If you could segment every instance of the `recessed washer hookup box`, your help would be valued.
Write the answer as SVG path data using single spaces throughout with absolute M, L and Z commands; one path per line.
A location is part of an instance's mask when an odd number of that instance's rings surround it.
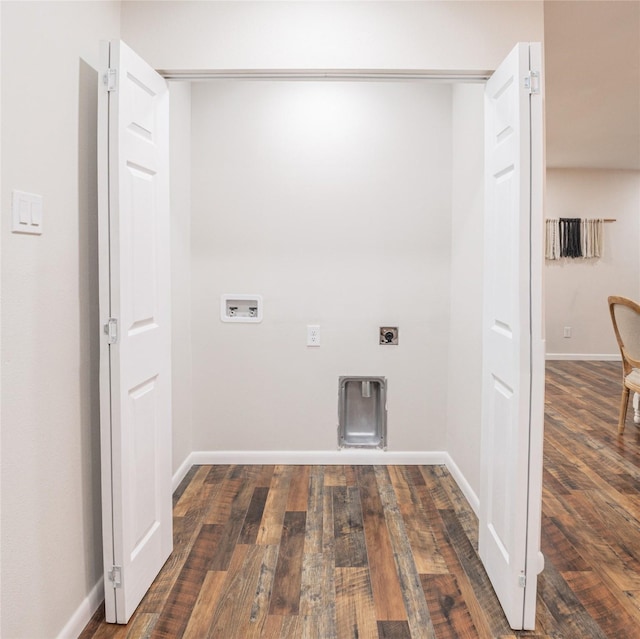
M 221 297 L 221 320 L 224 322 L 261 322 L 263 315 L 263 303 L 261 295 L 249 294 L 223 294 Z

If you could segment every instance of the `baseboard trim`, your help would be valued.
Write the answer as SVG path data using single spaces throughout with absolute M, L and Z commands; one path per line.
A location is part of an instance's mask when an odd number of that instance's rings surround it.
M 546 360 L 555 360 L 560 361 L 562 360 L 569 361 L 573 360 L 578 361 L 621 361 L 621 357 L 620 354 L 585 354 L 563 353 L 546 353 Z
M 189 458 L 191 464 L 264 464 L 331 465 L 350 464 L 359 465 L 382 464 L 431 465 L 446 464 L 447 453 L 443 451 L 423 451 L 419 452 L 348 449 L 331 451 L 194 451 Z
M 476 515 L 479 517 L 479 508 L 480 502 L 477 495 L 455 462 L 448 453 L 445 453 L 445 464 L 454 479 Z
M 104 600 L 104 582 L 101 574 L 99 581 L 93 587 L 89 593 L 57 636 L 56 639 L 76 639 L 82 632 L 91 619 L 95 612 Z
M 192 451 L 185 459 L 179 467 L 174 474 L 172 478 L 172 493 L 175 491 L 186 475 L 191 467 L 194 463 L 192 459 L 194 453 Z

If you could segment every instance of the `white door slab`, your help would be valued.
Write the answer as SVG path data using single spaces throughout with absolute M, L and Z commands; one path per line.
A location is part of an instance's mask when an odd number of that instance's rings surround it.
M 169 96 L 166 81 L 121 41 L 113 41 L 104 45 L 102 77 L 99 100 L 100 316 L 105 330 L 101 346 L 101 428 L 104 560 L 106 617 L 109 622 L 126 623 L 172 550 L 171 435 L 170 287 L 168 157 Z
M 486 175 L 482 422 L 479 552 L 510 625 L 515 629 L 533 629 L 535 625 L 536 583 L 541 564 L 540 545 L 542 456 L 544 393 L 544 346 L 542 332 L 542 177 L 543 173 L 542 134 L 541 48 L 539 44 L 518 44 L 487 82 L 485 93 L 485 169 Z

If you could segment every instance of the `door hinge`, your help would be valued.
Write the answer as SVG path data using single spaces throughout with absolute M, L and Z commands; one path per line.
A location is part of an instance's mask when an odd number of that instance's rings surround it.
M 536 95 L 540 93 L 540 73 L 537 71 L 529 71 L 524 80 L 524 87 L 530 95 Z
M 524 588 L 526 587 L 526 575 L 524 574 L 520 574 L 518 579 L 518 583 L 519 587 Z
M 109 318 L 107 323 L 103 327 L 104 332 L 107 336 L 107 342 L 109 345 L 114 344 L 118 341 L 118 320 L 115 318 Z
M 113 68 L 109 68 L 105 73 L 103 77 L 103 81 L 106 88 L 107 92 L 111 92 L 116 90 L 117 80 L 117 69 Z
M 119 588 L 123 585 L 121 580 L 122 576 L 121 571 L 121 566 L 114 566 L 108 571 L 108 579 L 113 583 L 113 588 Z

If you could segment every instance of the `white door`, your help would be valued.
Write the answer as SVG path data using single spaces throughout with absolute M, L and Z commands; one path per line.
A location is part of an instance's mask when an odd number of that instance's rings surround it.
M 124 44 L 115 40 L 103 47 L 103 73 L 99 99 L 100 317 L 105 330 L 101 346 L 101 421 L 103 529 L 106 617 L 109 622 L 126 623 L 172 550 L 171 440 L 170 291 L 168 161 L 168 128 L 169 100 L 167 82 Z
M 486 84 L 485 95 L 485 171 L 486 175 L 482 422 L 479 553 L 511 627 L 515 629 L 533 629 L 535 624 L 536 584 L 543 560 L 540 551 L 542 451 L 544 395 L 544 347 L 542 329 L 542 178 L 543 174 L 542 137 L 541 45 L 518 44 Z

